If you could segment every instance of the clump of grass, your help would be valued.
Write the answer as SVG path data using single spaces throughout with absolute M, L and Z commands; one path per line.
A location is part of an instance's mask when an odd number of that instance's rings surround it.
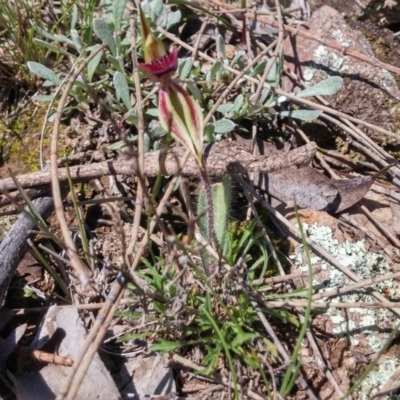
M 0 30 L 2 33 L 0 36 L 0 86 L 6 86 L 26 83 L 31 86 L 36 80 L 29 72 L 27 65 L 27 61 L 31 60 L 43 63 L 45 59 L 45 50 L 34 43 L 35 33 L 34 24 L 42 25 L 41 21 L 40 8 L 31 5 L 31 2 L 27 0 L 15 1 L 0 0 Z

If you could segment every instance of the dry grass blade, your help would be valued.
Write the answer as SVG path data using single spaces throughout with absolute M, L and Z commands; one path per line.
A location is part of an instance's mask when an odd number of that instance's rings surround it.
M 82 63 L 67 82 L 58 106 L 54 123 L 51 145 L 51 156 L 50 154 L 51 168 L 52 190 L 53 195 L 55 212 L 60 225 L 60 229 L 62 233 L 68 255 L 71 261 L 71 265 L 75 270 L 84 288 L 87 288 L 90 284 L 90 278 L 82 265 L 75 245 L 71 237 L 65 217 L 63 208 L 60 184 L 58 177 L 58 165 L 57 161 L 58 157 L 58 137 L 63 111 L 70 91 L 75 81 L 79 76 L 87 65 L 105 46 L 102 45 L 86 59 Z

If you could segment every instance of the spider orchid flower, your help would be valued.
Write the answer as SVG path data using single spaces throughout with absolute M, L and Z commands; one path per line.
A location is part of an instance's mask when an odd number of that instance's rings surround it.
M 160 122 L 164 129 L 169 132 L 188 149 L 193 153 L 200 168 L 202 169 L 203 145 L 203 128 L 204 128 L 202 111 L 199 104 L 194 100 L 182 86 L 175 82 L 171 82 L 168 86 L 161 86 L 159 93 L 159 100 Z
M 168 84 L 171 80 L 172 76 L 176 71 L 178 67 L 178 53 L 175 49 L 167 54 L 164 44 L 152 34 L 150 26 L 139 3 L 139 12 L 141 27 L 141 34 L 143 43 L 145 63 L 139 64 L 138 66 L 141 71 L 144 72 L 149 79 L 155 82 L 159 82 L 163 84 Z
M 166 52 L 164 44 L 160 41 L 152 34 L 150 26 L 139 3 L 139 11 L 141 26 L 141 33 L 144 46 L 144 55 L 145 63 L 139 64 L 139 69 L 146 74 L 148 78 L 155 82 L 160 82 L 159 99 L 160 123 L 167 132 L 171 132 L 172 136 L 183 144 L 194 156 L 200 169 L 203 169 L 203 115 L 200 105 L 195 101 L 181 85 L 172 80 L 172 76 L 176 71 L 178 67 L 178 54 L 176 48 L 169 53 Z

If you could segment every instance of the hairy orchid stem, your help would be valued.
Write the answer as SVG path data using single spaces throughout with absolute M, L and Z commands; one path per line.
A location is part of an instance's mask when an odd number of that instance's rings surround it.
M 202 158 L 201 165 L 199 169 L 200 171 L 200 175 L 204 191 L 205 197 L 206 207 L 207 229 L 208 239 L 211 244 L 214 248 L 218 250 L 218 244 L 216 238 L 215 230 L 214 225 L 214 205 L 212 189 L 210 180 L 207 171 L 205 163 L 204 158 Z

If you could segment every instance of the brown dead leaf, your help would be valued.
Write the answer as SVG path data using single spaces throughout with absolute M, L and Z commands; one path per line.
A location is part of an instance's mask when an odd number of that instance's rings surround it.
M 268 174 L 260 174 L 258 181 L 255 181 L 255 184 L 277 199 L 284 202 L 295 201 L 300 208 L 308 208 L 316 210 L 326 210 L 338 197 L 338 190 L 325 175 L 320 173 L 311 167 L 305 167 L 300 169 L 290 168 Z
M 285 203 L 295 201 L 300 208 L 307 208 L 315 210 L 322 210 L 337 213 L 342 211 L 352 206 L 361 200 L 369 190 L 373 182 L 373 178 L 360 176 L 356 178 L 337 180 L 331 180 L 320 172 L 311 167 L 306 167 L 297 169 L 295 167 L 267 174 L 259 174 L 255 182 L 257 186 L 264 190 L 272 196 Z
M 337 180 L 333 181 L 335 186 L 338 190 L 340 195 L 340 202 L 336 210 L 331 210 L 338 213 L 352 206 L 362 200 L 368 191 L 371 187 L 374 179 L 369 177 L 360 176 L 358 177 L 349 179 Z
M 337 368 L 341 365 L 345 351 L 349 346 L 347 339 L 348 338 L 343 338 L 339 339 L 335 338 L 336 339 L 331 339 L 329 340 L 330 348 L 330 356 L 329 358 L 332 368 L 336 369 Z

